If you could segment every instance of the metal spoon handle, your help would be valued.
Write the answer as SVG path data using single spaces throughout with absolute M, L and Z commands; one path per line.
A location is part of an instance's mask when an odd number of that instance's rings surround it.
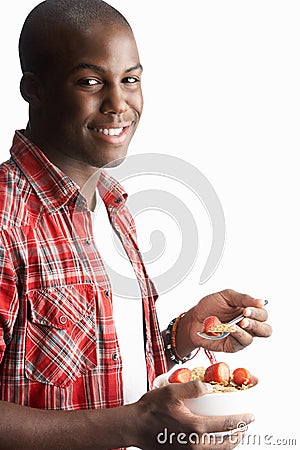
M 233 319 L 229 322 L 228 323 L 229 326 L 233 325 L 241 321 L 245 316 L 242 313 L 241 315 Z

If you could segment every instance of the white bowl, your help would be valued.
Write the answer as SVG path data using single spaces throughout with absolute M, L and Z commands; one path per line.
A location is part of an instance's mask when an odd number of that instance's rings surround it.
M 193 413 L 204 416 L 212 416 L 227 415 L 249 413 L 255 413 L 257 403 L 259 402 L 259 391 L 257 378 L 255 378 L 255 384 L 249 388 L 232 392 L 210 393 L 196 398 L 183 400 L 185 404 Z M 166 373 L 159 376 L 154 380 L 153 389 L 162 387 L 168 384 L 168 379 L 171 373 Z

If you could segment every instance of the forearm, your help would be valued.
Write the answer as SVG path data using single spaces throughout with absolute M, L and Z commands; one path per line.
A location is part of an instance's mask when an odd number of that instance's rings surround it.
M 0 402 L 0 413 L 1 417 L 0 426 L 0 449 L 11 450 L 51 450 L 55 449 L 66 450 L 90 450 L 94 449 L 105 450 L 109 448 L 126 447 L 134 444 L 135 439 L 133 435 L 136 423 L 135 406 L 131 405 L 116 408 L 101 410 L 57 411 L 48 411 L 31 408 L 5 402 Z

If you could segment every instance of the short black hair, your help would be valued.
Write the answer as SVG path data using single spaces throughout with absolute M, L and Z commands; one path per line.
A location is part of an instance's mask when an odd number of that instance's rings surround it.
M 47 69 L 47 51 L 49 44 L 53 39 L 53 35 L 58 28 L 67 26 L 76 30 L 81 31 L 85 30 L 93 23 L 98 21 L 104 25 L 119 24 L 131 28 L 127 20 L 120 12 L 110 5 L 102 0 L 46 0 L 39 4 L 30 12 L 25 21 L 20 35 L 19 44 L 19 55 L 22 72 L 31 72 L 41 76 Z

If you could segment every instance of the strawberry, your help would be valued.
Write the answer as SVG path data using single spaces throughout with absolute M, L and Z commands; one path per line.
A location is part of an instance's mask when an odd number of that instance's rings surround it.
M 232 375 L 233 381 L 236 384 L 240 386 L 244 385 L 248 386 L 251 382 L 251 375 L 249 371 L 247 369 L 243 368 L 238 368 L 234 370 Z
M 175 370 L 169 377 L 168 381 L 170 382 L 168 383 L 183 383 L 191 381 L 192 376 L 192 372 L 190 369 L 186 368 L 182 368 Z
M 208 382 L 208 383 L 212 382 L 221 383 L 228 383 L 230 380 L 230 370 L 228 365 L 224 362 L 218 362 L 214 364 L 213 364 L 206 369 L 204 376 L 204 382 Z
M 208 331 L 215 326 L 220 325 L 222 322 L 215 316 L 209 316 L 207 317 L 206 317 L 203 323 L 204 327 L 204 333 L 205 333 L 212 336 L 216 336 L 221 333 L 213 332 Z

